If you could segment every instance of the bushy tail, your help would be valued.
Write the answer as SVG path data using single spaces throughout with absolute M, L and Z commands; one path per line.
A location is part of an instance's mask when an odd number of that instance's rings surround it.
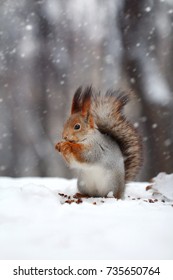
M 119 145 L 120 148 L 124 157 L 125 169 L 125 178 L 126 182 L 134 179 L 138 172 L 142 164 L 142 143 L 140 135 L 134 126 L 127 120 L 123 114 L 122 110 L 124 106 L 130 100 L 129 95 L 123 92 L 115 91 L 108 90 L 103 96 L 101 93 L 92 93 L 91 109 L 94 119 L 96 125 L 101 133 L 107 134 L 114 138 Z

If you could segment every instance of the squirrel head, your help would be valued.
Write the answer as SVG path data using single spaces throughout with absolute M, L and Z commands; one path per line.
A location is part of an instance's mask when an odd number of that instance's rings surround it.
M 71 111 L 71 115 L 65 124 L 62 136 L 65 141 L 76 142 L 80 142 L 86 140 L 88 134 L 92 133 L 92 132 L 94 128 L 94 122 L 90 109 L 91 105 L 92 91 L 92 87 L 88 87 L 83 91 L 82 92 L 82 87 L 79 87 L 76 91 L 73 98 L 72 103 Z

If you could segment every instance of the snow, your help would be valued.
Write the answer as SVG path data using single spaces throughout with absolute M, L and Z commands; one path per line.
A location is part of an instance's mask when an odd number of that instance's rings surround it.
M 156 193 L 156 195 L 158 195 L 165 199 L 172 201 L 173 201 L 173 174 L 171 174 L 159 173 L 158 176 L 153 179 L 152 188 Z
M 164 141 L 164 145 L 167 147 L 170 146 L 172 142 L 171 139 L 167 139 Z
M 31 31 L 33 28 L 33 26 L 31 25 L 27 25 L 26 28 L 26 30 Z
M 116 201 L 113 197 L 107 198 L 82 198 L 82 203 L 74 203 L 78 200 L 72 197 L 76 192 L 76 179 L 68 180 L 60 178 L 15 178 L 1 177 L 0 181 L 0 259 L 173 259 L 173 174 L 169 175 L 162 173 L 153 179 L 153 183 L 129 183 L 126 190 L 125 199 Z M 70 202 L 74 200 L 71 204 L 65 202 Z M 68 195 L 65 198 L 63 194 Z
M 135 45 L 138 47 L 140 47 L 141 44 L 139 42 Z
M 145 11 L 148 12 L 150 12 L 152 10 L 151 7 L 146 7 Z
M 154 129 L 158 127 L 159 126 L 155 123 L 153 124 L 152 125 L 153 130 Z
M 145 70 L 145 84 L 146 96 L 149 101 L 155 104 L 167 105 L 172 103 L 172 96 L 168 86 L 165 80 L 160 74 L 158 68 L 159 70 L 157 63 L 149 63 L 151 62 L 149 57 L 150 53 L 146 53 L 146 57 L 148 57 L 148 59 L 146 59 L 143 61 Z

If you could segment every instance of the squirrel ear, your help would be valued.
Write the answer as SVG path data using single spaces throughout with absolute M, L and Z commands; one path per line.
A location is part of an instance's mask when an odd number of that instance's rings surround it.
M 73 114 L 81 111 L 82 106 L 81 102 L 82 88 L 80 85 L 79 89 L 78 87 L 75 93 L 72 101 L 71 112 L 71 114 Z
M 84 117 L 88 117 L 90 112 L 91 103 L 92 91 L 92 87 L 90 86 L 88 87 L 86 87 L 83 92 L 82 101 L 82 114 Z
M 88 86 L 90 87 L 86 87 L 83 93 L 82 104 L 82 115 L 87 123 L 89 124 L 92 129 L 94 126 L 94 121 L 93 117 L 91 113 L 91 104 L 92 100 L 91 100 L 93 93 L 93 91 L 92 86 Z
M 92 85 L 87 87 L 83 90 L 81 86 L 76 90 L 76 91 L 73 98 L 72 103 L 71 110 L 71 114 L 77 113 L 80 112 L 83 117 L 84 117 L 85 121 L 90 123 L 91 127 L 93 124 L 93 119 L 90 112 L 91 102 L 91 100 L 93 93 Z

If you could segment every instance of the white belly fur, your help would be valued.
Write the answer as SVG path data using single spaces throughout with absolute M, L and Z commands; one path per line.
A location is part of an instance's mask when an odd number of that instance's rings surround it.
M 110 190 L 108 190 L 110 186 L 108 186 L 109 179 L 108 177 L 110 176 L 109 171 L 107 171 L 103 168 L 99 166 L 93 166 L 82 170 L 82 178 L 80 179 L 80 183 L 81 187 L 83 184 L 83 189 L 85 189 L 89 195 L 90 194 L 96 193 L 100 196 L 105 196 Z

